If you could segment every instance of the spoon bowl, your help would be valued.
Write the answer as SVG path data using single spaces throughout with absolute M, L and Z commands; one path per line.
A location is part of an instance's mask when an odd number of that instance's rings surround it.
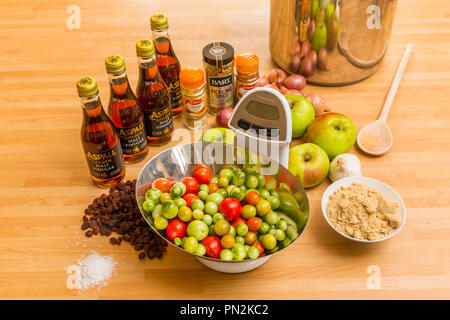
M 366 153 L 371 155 L 378 156 L 382 155 L 388 152 L 392 146 L 393 142 L 393 136 L 391 131 L 387 123 L 383 120 L 377 120 L 373 122 L 368 124 L 362 128 L 359 132 L 357 136 L 357 143 L 359 148 Z

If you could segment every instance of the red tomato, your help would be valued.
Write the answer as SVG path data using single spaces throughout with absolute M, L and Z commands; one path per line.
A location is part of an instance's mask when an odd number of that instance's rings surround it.
M 241 208 L 242 208 L 241 204 L 238 199 L 230 198 L 225 198 L 219 205 L 219 212 L 225 214 L 225 218 L 229 221 L 233 221 L 241 215 Z
M 246 202 L 252 205 L 256 205 L 260 200 L 260 195 L 255 191 L 249 191 L 246 197 Z
M 190 193 L 188 193 L 181 197 L 186 201 L 187 206 L 190 208 L 191 206 L 192 201 L 197 200 L 195 199 L 200 199 L 196 194 Z
M 252 217 L 248 219 L 247 225 L 249 230 L 252 231 L 258 231 L 260 228 L 262 223 L 260 218 L 256 217 Z
M 209 194 L 215 193 L 219 188 L 218 184 L 216 183 L 210 183 L 209 186 Z
M 159 179 L 154 180 L 152 184 L 152 187 L 160 190 L 164 193 L 166 193 L 170 191 L 171 185 L 170 181 L 168 179 L 162 178 L 157 178 Z
M 256 247 L 258 248 L 260 252 L 260 257 L 264 252 L 264 247 L 261 242 L 257 241 L 256 241 L 251 245 Z
M 191 177 L 186 177 L 181 180 L 181 181 L 186 187 L 186 193 L 192 193 L 197 194 L 198 192 L 199 186 L 197 180 Z
M 175 238 L 183 238 L 186 234 L 186 224 L 180 220 L 178 219 L 174 219 L 169 222 L 169 223 L 166 229 L 166 234 L 168 239 L 173 242 Z
M 202 164 L 196 164 L 191 170 L 191 176 L 195 178 L 198 182 L 200 184 L 208 184 L 211 179 L 212 173 L 211 174 L 211 170 L 208 165 Z
M 222 248 L 220 239 L 216 236 L 209 236 L 200 242 L 206 247 L 206 255 L 213 258 L 219 258 Z
M 247 224 L 247 220 L 243 219 L 245 218 L 239 217 L 235 219 L 231 224 L 234 228 L 236 228 L 238 224 L 242 223 Z

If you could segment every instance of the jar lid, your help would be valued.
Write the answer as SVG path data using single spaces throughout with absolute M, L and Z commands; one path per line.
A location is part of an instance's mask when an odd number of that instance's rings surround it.
M 204 73 L 202 69 L 196 68 L 183 68 L 180 73 L 179 76 L 182 87 L 192 90 L 192 89 L 196 89 L 202 86 L 204 82 Z
M 110 74 L 117 74 L 122 73 L 125 69 L 125 62 L 122 56 L 118 55 L 112 55 L 108 57 L 107 57 L 105 61 L 106 71 Z
M 168 19 L 166 15 L 162 14 L 155 14 L 151 16 L 150 21 L 151 29 L 156 30 L 164 30 L 168 28 Z
M 137 56 L 142 57 L 149 57 L 155 54 L 155 48 L 154 44 L 152 40 L 145 39 L 143 40 L 139 40 L 136 44 L 136 50 Z
M 95 79 L 87 76 L 82 78 L 78 80 L 76 86 L 77 86 L 77 90 L 80 97 L 90 97 L 95 95 L 98 93 L 98 89 L 97 84 Z
M 234 55 L 234 50 L 232 46 L 224 42 L 214 42 L 207 45 L 203 48 L 203 55 L 204 61 L 210 64 L 215 65 L 217 64 L 226 65 L 233 61 Z
M 259 60 L 256 54 L 250 53 L 243 53 L 236 56 L 236 70 L 241 73 L 249 74 L 258 72 L 259 64 Z

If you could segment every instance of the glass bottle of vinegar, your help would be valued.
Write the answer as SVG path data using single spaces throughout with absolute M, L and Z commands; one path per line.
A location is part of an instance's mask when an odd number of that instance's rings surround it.
M 137 101 L 137 99 L 130 87 L 127 76 L 124 59 L 118 55 L 112 55 L 107 58 L 105 62 L 110 84 L 110 97 L 108 113 L 118 132 L 119 136 L 125 163 L 135 163 L 143 160 L 148 152 L 147 138 L 144 124 L 144 118 L 143 113 Z
M 161 75 L 168 88 L 171 100 L 173 118 L 177 118 L 181 115 L 183 108 L 183 103 L 179 75 L 181 69 L 179 61 L 173 49 L 168 32 L 168 19 L 166 15 L 162 14 L 156 14 L 151 16 L 150 22 L 152 31 L 152 39 L 155 45 L 158 68 Z
M 157 67 L 154 43 L 150 40 L 139 40 L 136 45 L 136 50 L 138 58 L 139 70 L 139 78 L 136 92 L 139 104 L 142 108 L 144 115 L 144 122 L 147 134 L 147 138 L 149 146 L 160 146 L 168 143 L 171 139 L 173 131 L 173 122 L 171 106 L 171 101 L 168 89 L 159 72 Z
M 92 180 L 99 187 L 108 188 L 120 182 L 125 176 L 125 167 L 119 137 L 113 124 L 104 111 L 99 97 L 97 83 L 92 77 L 83 77 L 77 83 L 77 90 L 81 100 L 83 115 L 83 121 L 81 129 L 81 139 L 86 159 L 89 167 Z

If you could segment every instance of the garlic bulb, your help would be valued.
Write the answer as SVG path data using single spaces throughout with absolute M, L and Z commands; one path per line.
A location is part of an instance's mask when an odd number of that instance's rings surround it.
M 357 156 L 353 154 L 348 153 L 344 153 L 335 157 L 332 161 L 330 165 L 329 177 L 333 182 L 340 179 L 351 176 L 362 176 L 361 169 L 361 163 Z

